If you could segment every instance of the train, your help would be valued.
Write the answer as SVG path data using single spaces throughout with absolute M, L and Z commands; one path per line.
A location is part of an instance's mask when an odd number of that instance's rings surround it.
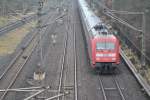
M 96 15 L 92 10 L 88 4 L 85 0 L 78 0 L 78 6 L 80 18 L 84 30 L 85 42 L 86 44 L 89 61 L 90 64 L 93 69 L 95 69 L 100 72 L 108 72 L 112 71 L 117 68 L 118 64 L 120 64 L 120 43 L 118 38 L 112 33 L 108 27 L 101 19 L 101 18 Z

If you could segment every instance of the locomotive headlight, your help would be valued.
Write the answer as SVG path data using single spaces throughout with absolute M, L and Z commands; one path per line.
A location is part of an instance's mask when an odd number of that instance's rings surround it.
M 98 57 L 96 57 L 96 60 L 100 60 L 100 58 Z
M 110 57 L 115 57 L 117 55 L 114 53 L 112 53 L 107 55 Z
M 114 53 L 111 53 L 107 54 L 96 54 L 96 57 L 115 57 L 117 55 Z
M 117 60 L 115 59 L 117 58 L 112 58 L 113 61 Z

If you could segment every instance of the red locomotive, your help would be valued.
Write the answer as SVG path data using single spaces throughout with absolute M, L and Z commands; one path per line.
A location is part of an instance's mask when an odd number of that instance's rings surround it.
M 89 58 L 91 66 L 95 69 L 99 69 L 99 71 L 105 71 L 113 69 L 117 68 L 116 67 L 120 62 L 120 55 L 119 51 L 120 49 L 120 45 L 119 41 L 116 37 L 116 36 L 110 33 L 106 25 L 102 22 L 100 18 L 96 16 L 93 12 L 89 7 L 85 0 L 78 0 L 79 2 L 79 9 L 82 23 L 85 33 L 86 43 L 88 51 Z

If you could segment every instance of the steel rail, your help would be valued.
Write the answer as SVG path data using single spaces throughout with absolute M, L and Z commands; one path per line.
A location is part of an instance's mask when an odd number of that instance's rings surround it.
M 32 49 L 31 54 L 29 56 L 27 56 L 26 60 L 23 65 L 21 66 L 21 68 L 19 68 L 19 70 L 18 70 L 17 74 L 15 76 L 9 85 L 6 90 L 5 93 L 1 96 L 0 100 L 3 100 L 4 98 L 7 94 L 10 87 L 13 85 L 19 74 L 23 68 L 25 64 L 26 64 L 32 53 L 31 56 L 35 49 L 38 44 L 38 41 L 36 45 L 34 45 L 33 49 Z M 17 59 L 13 60 L 12 62 L 14 62 L 14 63 L 11 63 L 14 64 L 16 60 L 17 61 Z M 4 72 L 7 72 L 10 68 L 7 68 L 7 71 Z M 26 48 L 26 47 L 28 44 L 25 45 L 25 47 L 22 48 Z M 18 54 L 18 56 L 16 58 L 19 57 L 22 53 L 20 55 Z M 30 40 L 30 42 L 33 40 Z M 25 91 L 28 91 L 28 90 L 25 90 Z M 29 43 L 30 44 L 30 43 Z M 23 51 L 23 50 L 22 50 Z M 3 75 L 4 76 L 4 75 Z M 51 92 L 51 91 L 50 92 Z
M 15 89 L 7 89 L 3 90 L 0 90 L 0 92 L 6 92 L 4 91 L 11 92 L 37 92 L 41 90 L 34 90 L 36 89 L 31 90 L 27 90 Z
M 61 71 L 59 80 L 58 93 L 59 94 L 60 94 L 62 86 L 63 76 L 64 69 L 65 63 L 65 59 L 67 50 L 67 46 L 68 42 L 67 44 L 68 38 L 68 31 L 66 31 L 66 34 L 64 47 L 62 59 L 61 67 Z M 66 28 L 67 28 L 67 26 L 65 24 Z M 60 99 L 59 97 L 58 100 Z M 67 30 L 68 29 L 66 29 L 66 30 Z
M 68 36 L 68 33 L 71 33 L 71 30 L 70 30 L 71 28 L 69 30 L 69 21 L 70 19 L 69 18 L 70 18 L 70 15 L 69 12 L 68 13 L 66 13 L 66 22 L 64 22 L 65 23 L 65 30 L 67 34 L 67 37 L 70 37 Z M 59 100 L 60 97 L 62 97 L 62 99 L 61 100 L 65 100 L 65 97 L 64 97 L 65 95 L 63 95 L 58 97 L 58 100 Z M 66 80 L 64 80 L 64 86 L 66 83 L 65 83 Z M 66 51 L 67 51 L 67 48 L 66 48 Z M 67 78 L 65 77 L 65 78 Z M 67 43 L 68 44 L 68 43 Z M 59 95 L 59 94 L 58 95 Z
M 42 24 L 47 24 L 47 20 L 51 20 L 53 19 L 51 18 L 55 18 L 53 22 L 54 23 L 56 19 L 55 16 L 55 12 L 53 16 L 50 15 L 50 17 L 49 15 L 47 19 L 46 17 L 46 21 Z M 38 95 L 42 93 L 43 91 L 44 93 L 44 89 L 42 92 L 42 90 L 30 96 L 25 99 L 26 100 L 33 98 L 33 97 Z M 46 33 L 46 34 L 43 34 L 41 38 L 42 39 L 43 39 L 48 32 L 47 33 L 48 28 L 46 26 L 46 30 L 41 32 Z M 58 93 L 58 90 L 46 90 L 49 92 L 53 92 Z M 31 90 L 30 92 L 32 92 Z M 59 17 L 60 17 L 60 16 L 59 15 Z M 57 18 L 58 18 L 58 17 L 57 16 Z M 33 91 L 34 93 L 34 90 Z
M 15 57 L 10 63 L 8 66 L 1 75 L 0 78 L 1 81 L 2 79 L 8 71 L 17 60 L 21 55 L 23 51 L 22 49 L 21 51 L 19 51 Z
M 122 91 L 118 82 L 113 75 L 113 80 L 114 80 L 117 88 L 122 99 L 122 100 L 126 100 L 124 95 Z
M 5 75 L 6 75 L 9 70 L 15 63 L 19 58 L 20 56 L 21 58 L 21 56 L 25 50 L 29 45 L 35 37 L 37 34 L 33 34 L 35 35 L 32 35 L 31 39 L 27 42 L 17 54 L 9 64 L 8 66 L 0 76 L 0 80 L 2 80 Z
M 120 52 L 121 56 L 125 62 L 128 66 L 128 67 L 131 71 L 138 82 L 143 88 L 147 95 L 150 96 L 150 86 L 147 82 L 141 75 L 134 65 L 130 60 L 125 54 L 122 49 Z
M 122 50 L 121 51 L 120 53 L 123 59 L 128 66 L 131 71 L 136 79 L 139 83 L 144 89 L 144 90 L 149 97 L 150 95 L 150 86 L 148 84 L 143 78 L 140 74 L 136 68 L 135 70 L 135 66 L 133 64 L 128 58 Z M 108 13 L 109 11 L 111 12 L 106 14 L 106 12 L 104 11 L 103 13 L 108 16 L 114 18 L 114 20 L 117 20 L 124 24 L 125 24 L 127 23 L 122 20 L 118 19 L 120 17 L 114 16 L 112 16 L 114 15 L 109 13 L 113 12 L 112 13 L 117 13 L 126 14 L 124 13 L 131 14 L 143 14 L 143 12 L 134 12 L 122 11 L 118 11 L 116 12 L 116 10 L 112 10 L 108 8 L 100 3 L 97 3 L 99 7 L 102 6 L 104 10 L 107 10 Z M 132 46 L 134 46 L 135 49 L 136 47 L 137 52 L 141 52 L 135 45 L 132 41 L 129 41 Z M 144 55 L 147 60 L 150 61 L 150 59 L 145 55 Z M 141 30 L 138 30 L 132 27 L 134 29 L 137 31 L 141 32 Z M 127 37 L 128 36 L 123 36 L 125 37 L 129 40 Z M 130 28 L 130 25 L 129 26 Z
M 0 28 L 0 35 L 4 34 L 5 33 L 15 29 L 22 26 L 23 25 L 27 23 L 28 23 L 32 22 L 30 21 L 36 19 L 36 14 L 34 14 L 29 16 L 28 16 L 16 21 L 12 23 L 7 24 L 7 25 Z M 50 12 L 48 11 L 44 13 Z M 44 15 L 44 14 L 43 13 L 43 15 Z
M 142 30 L 140 30 L 133 26 L 129 24 L 125 21 L 113 14 L 114 13 L 128 14 L 135 14 L 140 15 L 145 13 L 143 12 L 137 12 L 123 11 L 112 10 L 107 7 L 103 4 L 101 3 L 97 3 L 100 8 L 101 5 L 104 10 L 104 12 L 103 13 L 107 16 L 113 19 L 114 20 L 115 20 L 121 23 L 134 30 L 140 32 L 142 32 Z M 139 52 L 143 55 L 144 55 L 146 59 L 150 64 L 150 58 L 146 55 L 145 55 L 141 52 L 139 48 L 138 49 L 132 41 L 128 41 L 132 44 L 131 45 L 135 46 L 133 47 L 137 50 L 137 54 Z M 110 13 L 105 13 L 108 12 Z M 125 37 L 127 38 L 126 35 Z
M 30 96 L 24 99 L 25 100 L 29 100 L 37 95 L 38 95 L 45 91 L 45 89 L 41 90 Z
M 35 50 L 38 44 L 38 41 L 37 43 L 38 39 L 36 42 L 35 40 L 35 43 L 31 49 L 31 51 L 27 56 L 27 57 L 24 62 L 20 65 L 17 66 L 20 68 L 16 69 L 18 70 L 16 74 L 15 74 L 13 78 L 7 87 L 7 89 L 6 90 L 8 89 L 11 88 L 11 87 L 14 83 L 19 75 L 23 68 L 26 64 Z M 0 96 L 0 100 L 3 100 L 7 94 L 9 92 L 7 91 L 5 91 L 1 97 Z M 19 67 L 19 66 L 20 66 L 21 67 Z
M 24 45 L 23 44 L 22 48 L 17 54 L 14 59 L 10 62 L 8 66 L 0 76 L 0 81 L 8 71 L 14 64 L 19 58 L 23 53 L 24 51 L 29 45 L 36 36 L 38 34 L 36 34 L 32 35 L 32 36 L 28 42 Z M 50 17 L 52 16 L 50 16 L 46 19 L 52 19 Z M 37 32 L 34 32 L 35 31 L 37 30 L 33 30 L 33 32 L 35 33 Z M 48 23 L 46 22 L 45 20 L 44 24 Z M 43 35 L 43 37 L 44 37 L 44 36 Z
M 115 78 L 116 77 L 112 76 L 114 82 L 116 86 L 116 89 L 119 94 L 121 98 L 121 100 L 126 100 L 124 95 L 118 82 Z M 100 86 L 101 88 L 104 100 L 108 100 L 108 97 L 106 95 L 106 90 L 105 92 L 106 88 L 104 86 L 103 82 L 100 76 L 99 77 Z M 113 88 L 113 90 L 114 90 L 114 89 Z
M 74 39 L 74 86 L 75 96 L 75 100 L 78 100 L 78 92 L 77 79 L 77 58 L 76 45 L 76 35 L 75 28 L 75 24 L 73 24 L 73 33 L 74 37 L 73 35 Z
M 101 77 L 99 76 L 100 87 L 101 87 L 104 100 L 107 100 L 106 92 L 105 91 L 102 81 Z
M 45 87 L 42 86 L 40 87 L 32 87 L 22 88 L 18 88 L 4 89 L 0 89 L 0 92 L 10 91 L 11 92 L 17 92 L 22 91 L 26 92 L 31 91 L 38 91 L 42 89 L 43 88 Z M 54 91 L 56 90 L 52 90 L 50 91 Z
M 72 11 L 73 9 L 72 13 L 73 11 L 72 18 L 73 23 L 72 21 L 73 29 L 73 41 L 74 45 L 73 43 L 74 49 L 73 47 L 74 51 L 74 100 L 78 100 L 78 82 L 77 79 L 78 81 L 77 76 L 77 56 L 76 43 L 76 25 L 75 27 L 76 23 L 75 21 L 76 17 L 75 19 L 75 14 L 76 10 L 75 12 L 76 8 L 75 5 L 73 4 L 78 2 L 74 1 L 72 4 Z
M 34 97 L 40 94 L 49 89 L 49 86 L 44 89 L 40 90 L 34 94 L 24 99 L 25 100 L 29 100 Z
M 0 29 L 0 35 L 4 34 L 5 33 L 15 29 L 22 26 L 23 25 L 27 23 L 30 23 L 30 20 L 33 20 L 35 17 L 35 15 L 31 15 L 33 16 L 29 16 L 21 19 L 22 20 L 17 20 L 16 22 L 12 23 L 9 24 L 1 28 Z
M 24 100 L 27 100 L 35 96 L 40 94 L 46 90 L 42 91 L 43 90 L 40 91 L 36 93 L 31 96 L 30 96 Z M 37 41 L 32 50 L 33 50 L 31 54 L 28 56 L 31 56 L 34 51 L 39 43 L 38 41 L 40 40 L 37 40 Z M 33 92 L 38 90 L 18 90 L 18 91 L 22 91 L 27 92 L 28 91 L 32 92 L 33 91 Z M 27 44 L 26 43 L 24 47 L 26 48 L 33 40 L 34 39 L 30 40 Z M 49 90 L 49 92 L 58 92 L 55 90 Z M 51 19 L 50 17 L 52 16 L 50 16 L 46 19 L 50 18 Z M 47 23 L 45 20 L 44 24 Z M 45 31 L 42 32 L 47 33 Z M 39 34 L 34 34 L 36 35 L 34 37 L 37 35 Z M 42 39 L 44 36 L 43 34 Z M 39 39 L 38 36 L 37 39 Z M 26 60 L 25 64 L 27 62 Z M 22 67 L 24 66 L 23 64 Z M 46 88 L 47 89 L 50 87 Z M 28 57 L 27 56 L 27 58 L 28 58 Z M 10 87 L 11 87 L 11 86 L 10 85 Z M 0 98 L 0 100 L 1 100 L 1 99 Z
M 44 100 L 51 100 L 64 96 L 69 94 L 69 92 L 65 92 L 67 93 L 62 93 L 52 97 L 51 97 Z

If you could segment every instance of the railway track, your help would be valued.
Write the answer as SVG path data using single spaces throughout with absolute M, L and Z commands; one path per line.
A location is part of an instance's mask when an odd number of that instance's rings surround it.
M 7 90 L 11 88 L 15 82 L 17 78 L 21 72 L 23 68 L 26 64 L 30 58 L 35 49 L 38 44 L 38 39 L 39 35 L 38 37 L 37 34 L 33 36 L 32 39 L 30 39 L 28 43 L 22 47 L 22 50 L 18 52 L 18 53 L 14 58 L 7 68 L 5 69 L 4 73 L 1 74 L 0 79 L 0 88 L 3 89 L 4 87 L 6 91 L 5 92 L 0 94 L 1 95 L 0 100 L 6 99 L 4 98 L 6 97 L 8 92 Z M 68 37 L 67 36 L 65 40 L 65 44 L 64 53 L 62 59 L 63 60 L 62 65 L 62 71 L 63 69 L 64 64 L 63 63 L 65 62 L 65 58 L 66 52 L 65 48 L 67 48 L 67 41 Z M 58 90 L 61 90 L 62 86 L 62 81 L 61 83 L 63 76 L 64 75 L 61 75 L 62 77 L 60 77 L 60 80 L 61 80 L 59 84 L 59 88 L 61 88 Z M 49 18 L 52 16 L 47 17 L 47 19 L 48 19 L 49 21 Z M 45 24 L 48 22 L 44 22 Z M 61 17 L 60 15 L 59 17 Z M 44 30 L 43 32 L 45 32 Z M 63 72 L 61 73 L 63 74 Z M 8 84 L 5 84 L 6 83 Z
M 35 32 L 34 33 L 30 39 L 29 39 L 27 43 L 23 45 L 21 49 L 17 54 L 12 60 L 9 64 L 8 66 L 3 72 L 0 76 L 0 81 L 3 79 L 12 66 L 16 63 L 19 58 L 19 57 L 23 56 L 23 54 L 25 50 L 30 44 L 32 42 L 36 35 Z
M 143 88 L 148 96 L 150 96 L 150 87 L 148 83 L 142 76 L 139 72 L 140 71 L 136 69 L 136 65 L 135 67 L 133 62 L 132 64 L 132 62 L 125 54 L 123 48 L 120 52 L 121 55 L 127 66 L 130 70 L 135 78 L 136 78 L 138 82 Z M 142 54 L 143 56 L 144 56 L 147 63 L 148 64 L 150 64 L 150 58 L 146 55 L 143 54 L 142 53 L 138 46 L 131 40 L 130 39 L 127 34 L 123 34 L 122 30 L 124 30 L 121 26 L 120 28 L 118 23 L 115 23 L 113 24 L 117 26 L 115 26 L 118 32 L 122 34 L 118 34 L 118 39 L 119 37 L 120 41 L 124 42 L 125 44 L 126 45 L 136 54 L 139 59 Z M 104 10 L 104 8 L 108 10 L 107 12 L 103 12 L 103 14 L 110 18 L 115 16 L 116 17 L 118 16 L 114 15 L 110 12 L 109 12 L 111 10 L 112 9 L 110 9 L 103 4 L 102 3 L 98 3 L 98 0 L 96 1 L 97 3 L 97 8 L 101 9 L 100 8 L 101 6 Z M 144 68 L 142 69 L 147 69 L 147 66 Z M 110 15 L 109 16 L 108 11 L 110 14 L 112 15 Z
M 73 40 L 73 54 L 70 56 L 73 56 L 73 67 L 74 65 L 73 72 L 74 70 L 73 75 L 73 85 L 74 83 L 73 90 L 73 96 L 75 97 L 71 97 L 75 100 L 78 100 L 78 85 L 77 70 L 77 57 L 76 42 L 76 24 L 75 20 L 76 18 L 75 11 L 75 7 L 74 3 L 75 3 L 77 2 L 73 0 L 72 2 L 71 0 L 72 5 L 69 12 L 68 16 L 70 17 L 70 22 L 68 23 L 68 27 L 70 24 L 70 29 L 69 33 L 71 34 L 72 33 L 73 38 L 72 42 Z
M 6 89 L 6 90 L 5 92 L 1 93 L 1 95 L 0 100 L 3 100 L 7 94 L 8 92 L 7 90 L 11 88 L 12 86 L 15 82 L 17 78 L 20 74 L 20 73 L 30 58 L 35 49 L 38 44 L 38 40 L 39 38 L 38 34 L 34 33 L 32 37 L 27 44 L 25 44 L 21 51 L 19 51 L 15 58 L 12 61 L 2 74 L 1 73 L 0 80 L 0 88 L 2 89 Z
M 37 34 L 36 33 L 37 33 L 37 30 L 36 29 L 34 29 L 30 32 L 32 35 L 31 35 L 31 38 L 29 40 L 27 40 L 27 42 L 21 46 L 21 50 L 17 52 L 17 55 L 11 60 L 11 62 L 9 63 L 8 67 L 3 71 L 3 73 L 0 75 L 0 80 L 2 80 L 3 77 L 5 76 L 5 74 L 7 74 L 8 71 L 12 67 L 13 64 L 15 64 L 15 62 L 19 59 L 19 57 L 21 57 L 23 54 L 26 48 L 28 48 L 29 45 L 31 44 L 31 42 L 33 41 L 33 39 L 35 39 L 35 38 Z M 46 20 L 51 19 L 51 16 L 49 16 Z M 44 21 L 44 23 L 43 24 L 47 24 L 47 21 Z M 45 35 L 42 36 L 42 39 Z M 45 32 L 45 31 L 42 31 Z M 47 30 L 46 30 L 47 31 Z M 33 34 L 32 33 L 33 33 Z
M 72 17 L 73 23 L 72 21 L 73 27 L 73 41 L 74 45 L 73 43 L 74 49 L 73 47 L 74 51 L 74 100 L 78 100 L 78 83 L 77 79 L 78 81 L 77 76 L 77 56 L 76 43 L 76 29 L 75 18 L 76 20 L 75 15 L 75 6 L 73 9 L 74 11 L 72 12 L 74 12 Z M 74 2 L 74 1 L 73 0 L 73 2 Z
M 77 78 L 78 68 L 77 70 L 78 62 L 77 63 L 78 58 L 77 60 L 78 56 L 77 52 L 78 50 L 77 51 L 77 46 L 76 42 L 77 44 L 77 39 L 76 39 L 78 30 L 77 25 L 77 17 L 78 19 L 77 15 L 77 11 L 76 13 L 77 8 L 76 4 L 77 6 L 77 2 L 78 1 L 74 0 L 72 2 L 72 11 L 73 9 L 72 13 L 73 11 L 72 17 L 73 31 L 73 43 L 74 57 L 74 100 L 78 100 L 78 76 Z
M 62 60 L 61 64 L 61 68 L 59 80 L 58 89 L 58 94 L 60 94 L 63 86 L 63 79 L 65 67 L 65 59 L 67 52 L 66 52 L 68 41 L 68 31 L 67 31 L 65 39 L 64 47 L 62 57 L 62 58 L 61 62 Z M 66 25 L 66 30 L 68 30 L 68 25 Z M 60 98 L 56 99 L 59 100 L 60 100 Z
M 73 36 L 74 34 L 74 97 L 75 95 L 74 100 L 78 100 L 78 86 L 77 79 L 78 81 L 77 76 L 77 56 L 76 43 L 76 38 L 75 25 L 73 25 L 74 27 Z
M 2 35 L 9 32 L 10 31 L 22 26 L 23 25 L 30 22 L 30 21 L 34 19 L 36 15 L 33 15 L 29 16 L 20 20 L 18 20 L 15 22 L 9 24 L 1 28 L 0 29 L 0 35 Z
M 99 82 L 103 97 L 103 100 L 113 100 L 111 99 L 113 98 L 109 99 L 111 97 L 109 97 L 107 92 L 109 92 L 110 96 L 112 93 L 113 95 L 115 91 L 118 95 L 115 97 L 118 97 L 113 99 L 115 100 L 126 100 L 124 95 L 122 91 L 122 89 L 119 84 L 119 83 L 116 78 L 115 76 L 110 76 L 112 80 L 113 84 L 114 85 L 110 85 L 113 86 L 108 88 L 106 87 L 105 86 L 106 83 L 105 83 L 103 78 L 99 75 Z
M 64 92 L 64 95 L 62 97 L 58 97 L 58 99 L 56 100 L 61 100 L 59 99 L 64 100 L 65 100 L 65 97 L 64 96 L 69 94 L 71 93 L 64 89 L 69 87 L 66 87 L 68 83 L 66 82 L 64 78 L 66 73 L 67 73 L 69 65 L 68 66 L 67 59 L 67 55 L 69 54 L 67 48 L 68 50 L 69 37 L 70 39 L 69 34 L 72 34 L 74 38 L 74 27 L 72 27 L 70 10 L 69 9 L 67 16 L 67 18 L 65 19 L 67 19 L 65 23 L 65 27 L 66 33 L 64 47 L 62 58 L 61 62 L 62 61 L 61 66 L 61 70 L 60 74 L 61 72 L 59 79 L 58 94 L 61 94 L 59 93 Z M 73 44 L 75 42 L 73 39 Z
M 78 94 L 77 79 L 77 59 L 76 55 L 77 57 L 76 44 L 76 33 L 75 22 L 73 22 L 74 16 L 73 14 L 72 16 L 72 10 L 69 10 L 67 18 L 66 26 L 65 24 L 66 34 L 64 48 L 62 57 L 61 70 L 59 79 L 58 94 L 61 94 L 59 93 L 64 92 L 65 95 L 62 96 L 64 97 L 58 97 L 58 99 L 56 100 L 65 100 L 65 97 L 64 96 L 68 94 L 72 93 L 72 92 L 69 92 L 67 91 L 69 87 L 69 90 L 72 88 L 73 88 L 73 92 L 74 93 L 72 98 L 74 98 L 74 100 L 78 100 Z M 67 57 L 68 51 L 67 53 L 67 48 L 69 40 L 67 39 L 69 39 L 69 35 L 67 34 L 72 34 L 73 38 L 73 55 L 70 56 L 73 56 L 74 62 L 73 67 L 74 65 L 74 70 L 73 74 L 74 72 L 73 76 L 74 84 L 73 82 L 74 86 L 73 87 L 71 86 L 72 87 L 69 86 L 68 88 L 67 84 L 70 84 L 66 82 L 65 81 L 64 77 L 68 67 L 66 66 L 69 66 L 67 62 L 66 64 Z M 67 90 L 64 89 L 66 88 Z
M 62 93 L 63 89 L 62 91 L 63 87 L 63 80 L 64 72 L 63 74 L 65 67 L 65 61 L 66 53 L 68 38 L 68 36 L 66 36 L 64 41 L 66 42 L 64 42 L 63 53 L 60 58 L 62 62 L 61 63 L 61 68 L 59 80 L 58 90 L 57 91 L 58 95 L 48 98 L 49 97 L 42 97 L 45 98 L 47 100 L 51 100 L 53 97 L 53 99 L 56 98 L 61 97 L 67 94 L 68 94 L 68 92 L 66 93 L 67 92 Z M 55 15 L 51 16 L 51 14 L 46 18 L 48 22 L 49 21 L 54 20 L 51 22 L 54 26 L 50 26 L 50 28 L 47 28 L 43 31 L 42 32 L 44 33 L 42 39 L 44 42 L 44 38 L 48 37 L 49 32 L 50 33 L 53 33 L 55 28 L 55 26 L 54 24 L 57 23 L 55 21 L 60 18 L 64 17 L 64 14 L 59 15 L 56 13 L 52 13 Z M 39 98 L 41 98 L 39 97 L 43 95 L 39 95 L 45 91 L 41 91 L 40 93 L 36 95 L 38 99 Z M 44 56 L 44 60 L 46 60 L 47 56 L 48 57 L 47 54 L 45 58 Z M 34 97 L 30 97 L 28 98 L 32 98 Z M 47 22 L 48 25 L 52 25 L 50 24 L 48 24 Z M 45 24 L 46 24 L 46 22 L 44 22 Z M 51 43 L 52 42 L 48 43 L 51 44 Z M 54 47 L 54 44 L 53 45 Z
M 0 76 L 0 81 L 5 75 L 6 73 L 7 75 L 7 72 L 14 63 L 18 60 L 21 55 L 23 55 L 24 51 L 30 44 L 36 36 L 37 34 L 35 33 L 37 33 L 36 29 L 32 29 L 34 30 L 30 33 L 33 33 L 30 39 L 28 40 L 27 41 L 24 45 L 21 46 L 21 50 L 19 51 L 18 52 L 16 56 L 15 56 L 13 60 L 12 58 L 12 60 L 9 64 L 8 66 Z M 47 19 L 47 20 L 50 19 L 51 19 L 51 17 L 50 15 Z M 45 24 L 48 22 L 46 21 L 43 23 Z M 44 36 L 43 34 L 42 39 Z M 47 31 L 47 30 L 46 29 L 46 31 Z M 43 32 L 44 32 L 44 31 L 43 30 Z

